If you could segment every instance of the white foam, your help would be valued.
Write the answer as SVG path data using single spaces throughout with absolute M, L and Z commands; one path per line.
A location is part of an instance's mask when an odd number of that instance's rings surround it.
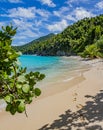
M 73 77 L 63 80 L 63 82 L 67 82 L 73 80 L 75 78 Z

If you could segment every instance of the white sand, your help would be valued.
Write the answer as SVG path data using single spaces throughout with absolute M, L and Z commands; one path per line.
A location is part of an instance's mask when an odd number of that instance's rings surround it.
M 82 74 L 78 77 L 72 80 L 62 84 L 57 84 L 57 87 L 55 87 L 51 88 L 51 87 L 43 89 L 43 93 L 39 99 L 34 101 L 32 104 L 27 107 L 28 118 L 26 118 L 25 114 L 17 114 L 13 116 L 6 112 L 5 111 L 0 113 L 1 117 L 0 118 L 0 130 L 52 130 L 102 130 L 103 128 L 103 76 L 103 62 L 100 60 L 94 60 L 92 61 L 86 61 L 86 63 L 91 64 L 92 64 L 92 68 L 88 71 Z M 59 86 L 64 86 L 62 87 Z

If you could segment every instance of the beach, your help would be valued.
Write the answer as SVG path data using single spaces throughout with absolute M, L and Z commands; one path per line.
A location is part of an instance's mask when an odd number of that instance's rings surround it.
M 52 87 L 43 87 L 42 90 L 42 95 L 38 98 L 33 100 L 32 104 L 27 106 L 27 110 L 28 118 L 25 116 L 25 112 L 24 114 L 17 114 L 13 116 L 6 112 L 4 110 L 0 112 L 0 130 L 52 130 L 102 130 L 103 128 L 103 60 L 101 59 L 95 59 L 97 60 L 93 60 L 81 61 L 92 67 L 90 67 L 86 68 L 86 71 L 81 71 L 80 75 L 77 76 L 73 79 L 65 81 L 61 84 L 61 83 L 56 84 Z

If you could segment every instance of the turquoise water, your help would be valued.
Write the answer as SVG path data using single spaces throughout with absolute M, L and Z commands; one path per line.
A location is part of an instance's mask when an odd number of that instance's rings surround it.
M 27 67 L 27 72 L 34 71 L 38 71 L 45 74 L 46 75 L 45 79 L 41 82 L 37 83 L 38 87 L 44 87 L 48 86 L 47 87 L 51 86 L 53 87 L 55 83 L 67 82 L 72 79 L 79 74 L 80 74 L 82 67 L 83 69 L 85 65 L 82 62 L 75 58 L 65 57 L 59 57 L 43 56 L 26 55 L 23 55 L 19 57 L 20 63 L 21 63 L 20 66 L 25 67 Z M 4 108 L 7 105 L 3 102 L 5 101 L 0 101 L 0 110 Z
M 45 73 L 49 70 L 54 66 L 59 63 L 60 59 L 59 57 L 51 57 L 41 56 L 27 55 L 23 55 L 19 58 L 20 60 L 22 68 L 23 67 L 27 67 L 27 70 L 28 72 L 33 71 L 37 71 L 44 72 Z
M 44 56 L 39 56 L 29 55 L 22 55 L 19 59 L 21 63 L 22 68 L 23 67 L 27 67 L 27 72 L 34 71 L 38 71 L 45 74 L 46 76 L 46 80 L 47 78 L 50 82 L 50 80 L 54 80 L 60 77 L 68 78 L 71 76 L 67 73 L 72 73 L 70 72 L 75 71 L 83 67 L 84 66 L 79 60 L 75 58 L 61 57 Z

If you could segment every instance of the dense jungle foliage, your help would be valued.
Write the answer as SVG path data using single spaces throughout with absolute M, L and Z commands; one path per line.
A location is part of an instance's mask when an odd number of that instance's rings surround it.
M 20 51 L 24 54 L 31 54 L 44 55 L 48 55 L 52 56 L 57 55 L 61 56 L 66 55 L 80 55 L 84 57 L 88 57 L 92 58 L 99 57 L 103 57 L 103 15 L 100 15 L 95 17 L 89 18 L 85 18 L 77 22 L 72 25 L 69 26 L 62 32 L 60 34 L 47 36 L 46 39 L 38 40 L 36 42 L 36 40 L 29 44 L 24 45 L 22 46 L 14 47 L 15 49 Z

